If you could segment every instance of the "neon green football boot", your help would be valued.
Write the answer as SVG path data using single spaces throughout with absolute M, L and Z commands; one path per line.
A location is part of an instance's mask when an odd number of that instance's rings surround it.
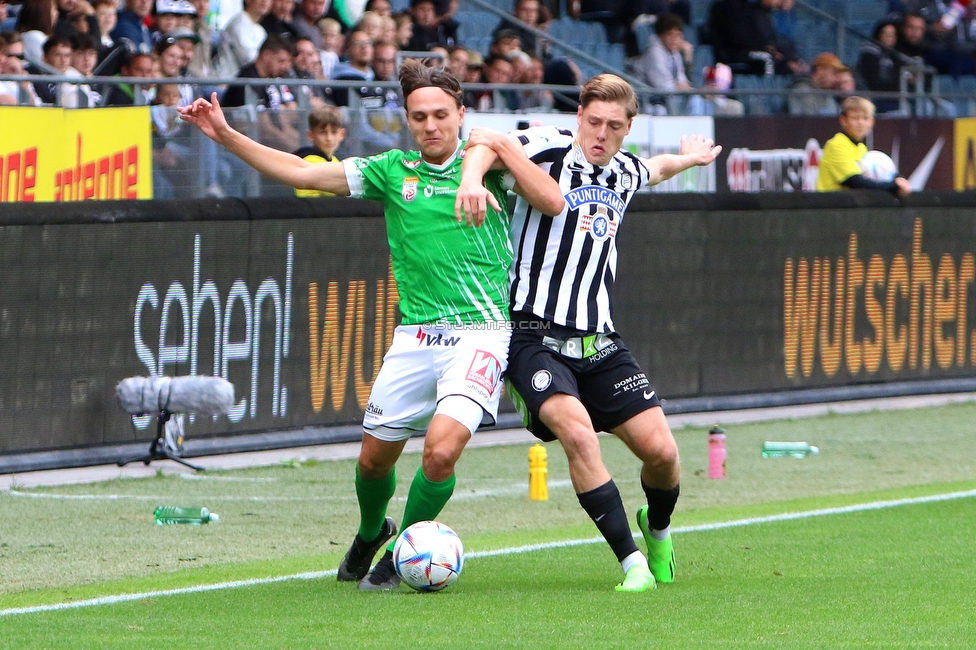
M 627 572 L 622 583 L 616 586 L 615 590 L 619 592 L 642 592 L 656 588 L 656 584 L 654 576 L 648 568 L 641 565 L 635 565 Z
M 675 562 L 672 538 L 670 534 L 665 540 L 659 541 L 652 537 L 648 523 L 648 506 L 645 505 L 638 510 L 637 517 L 637 522 L 646 543 L 649 567 L 657 582 L 664 583 L 673 583 L 675 574 Z

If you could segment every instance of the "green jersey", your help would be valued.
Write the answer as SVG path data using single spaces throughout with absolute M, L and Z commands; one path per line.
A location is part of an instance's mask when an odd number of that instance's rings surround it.
M 420 152 L 392 150 L 372 157 L 347 159 L 344 164 L 351 197 L 379 200 L 383 202 L 394 276 L 400 296 L 400 307 L 403 325 L 437 322 L 460 324 L 508 320 L 509 270 L 512 260 L 507 217 L 488 207 L 485 223 L 477 228 L 458 222 L 453 211 L 461 174 L 462 155 L 455 154 L 441 166 L 423 162 Z M 502 172 L 490 172 L 483 181 L 502 206 L 506 205 L 506 190 Z

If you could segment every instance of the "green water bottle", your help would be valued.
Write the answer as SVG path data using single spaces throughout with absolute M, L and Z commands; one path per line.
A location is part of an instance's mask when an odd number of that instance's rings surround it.
M 157 525 L 184 524 L 199 525 L 219 521 L 219 515 L 212 513 L 206 508 L 197 508 L 170 506 L 158 506 L 154 513 L 154 520 Z
M 765 441 L 762 447 L 762 458 L 789 457 L 804 458 L 810 455 L 818 454 L 820 449 L 805 442 L 783 442 Z

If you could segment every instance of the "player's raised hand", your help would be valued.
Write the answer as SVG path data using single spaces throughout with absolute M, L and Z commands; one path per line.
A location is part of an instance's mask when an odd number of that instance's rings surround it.
M 486 216 L 486 206 L 489 205 L 497 211 L 502 213 L 502 209 L 494 195 L 480 183 L 462 181 L 456 194 L 455 215 L 459 223 L 466 223 L 470 226 L 480 227 L 484 223 Z
M 714 141 L 701 135 L 694 135 L 692 136 L 682 136 L 680 142 L 680 154 L 691 157 L 694 165 L 704 166 L 713 163 L 723 148 L 719 145 L 715 145 Z
M 910 181 L 902 177 L 897 177 L 894 181 L 897 187 L 897 195 L 900 197 L 906 196 L 912 192 Z
M 178 109 L 181 119 L 197 126 L 205 135 L 218 142 L 221 136 L 230 129 L 219 103 L 216 92 L 213 92 L 210 101 L 203 98 L 199 98 L 189 105 Z

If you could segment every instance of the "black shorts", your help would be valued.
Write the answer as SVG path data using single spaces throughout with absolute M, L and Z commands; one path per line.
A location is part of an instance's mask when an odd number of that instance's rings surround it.
M 618 334 L 588 334 L 554 324 L 523 313 L 512 314 L 514 326 L 510 346 L 507 378 L 511 394 L 527 428 L 542 441 L 556 440 L 554 434 L 538 419 L 540 406 L 553 394 L 564 393 L 578 398 L 587 410 L 596 431 L 609 431 L 640 413 L 662 403 Z

